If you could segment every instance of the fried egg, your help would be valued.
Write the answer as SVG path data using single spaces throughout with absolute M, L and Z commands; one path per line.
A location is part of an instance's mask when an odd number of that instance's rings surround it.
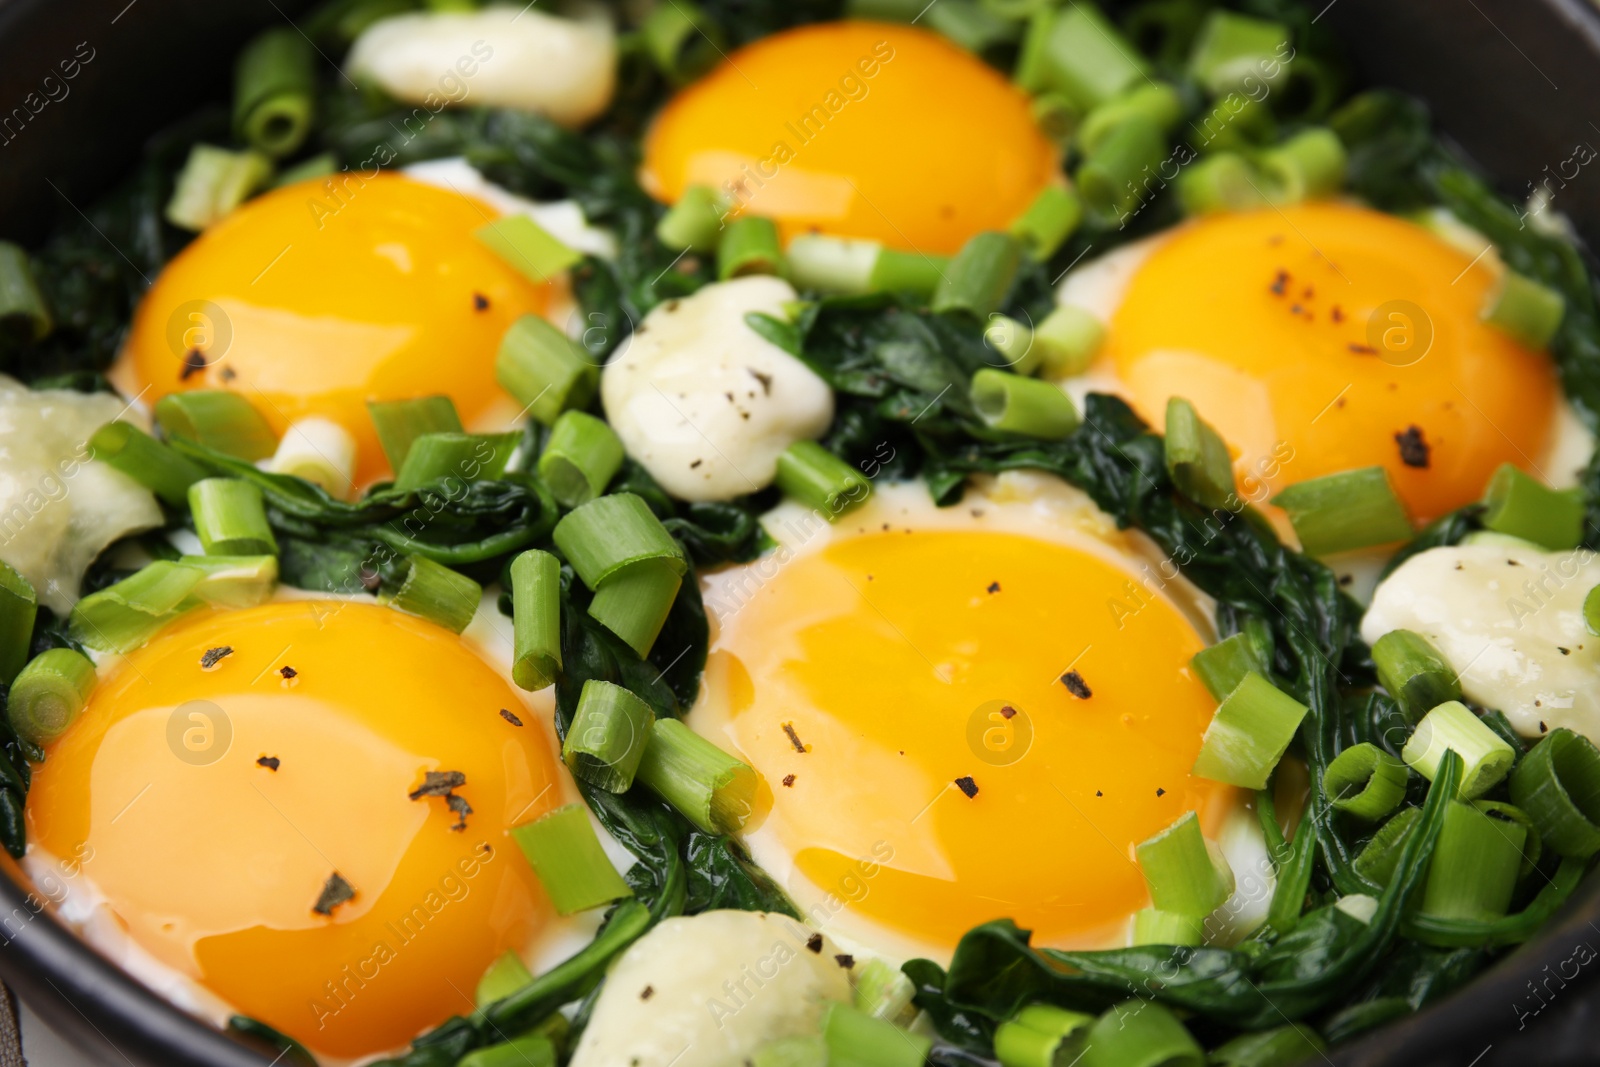
M 932 32 L 912 26 L 863 21 L 847 21 L 806 26 L 770 36 L 739 49 L 705 77 L 678 93 L 658 116 L 646 138 L 642 179 L 649 192 L 672 204 L 692 185 L 706 185 L 725 197 L 734 209 L 774 219 L 784 240 L 810 232 L 876 240 L 889 247 L 934 255 L 955 253 L 975 232 L 1005 229 L 1057 175 L 1057 152 L 1033 121 L 1028 97 L 980 59 Z
M 1221 838 L 1245 802 L 1236 790 L 1189 774 L 1216 704 L 1188 664 L 1212 636 L 1211 605 L 1136 535 L 1123 532 L 1080 491 L 1048 475 L 1019 472 L 980 482 L 958 508 L 936 508 L 921 483 L 878 486 L 868 502 L 833 525 L 796 503 L 783 504 L 763 521 L 779 547 L 760 561 L 706 575 L 702 585 L 714 632 L 702 692 L 688 722 L 759 770 L 770 792 L 769 809 L 746 837 L 756 861 L 790 892 L 807 921 L 840 940 L 896 959 L 919 954 L 946 959 L 960 936 L 978 923 L 1009 916 L 1046 945 L 1093 947 L 1126 944 L 1129 916 L 1149 902 L 1131 847 L 1193 809 L 1210 837 Z

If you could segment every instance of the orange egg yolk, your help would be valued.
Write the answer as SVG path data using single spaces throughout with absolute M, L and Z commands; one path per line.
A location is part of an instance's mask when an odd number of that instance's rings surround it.
M 500 214 L 476 199 L 386 172 L 366 180 L 352 174 L 300 183 L 257 197 L 202 234 L 166 266 L 143 300 L 112 379 L 125 394 L 152 404 L 170 392 L 193 389 L 231 389 L 249 398 L 280 434 L 292 422 L 312 415 L 331 419 L 357 439 L 357 482 L 360 486 L 388 472 L 366 402 L 447 394 L 470 429 L 506 396 L 496 384 L 494 362 L 503 332 L 521 315 L 545 311 L 548 287 L 532 283 L 471 235 Z
M 1007 227 L 1056 175 L 1056 152 L 1032 120 L 1028 98 L 987 64 L 934 33 L 908 25 L 848 21 L 807 26 L 764 38 L 733 53 L 709 75 L 679 93 L 660 114 L 646 138 L 643 182 L 661 200 L 675 203 L 689 185 L 708 185 L 738 209 L 776 220 L 784 241 L 806 231 L 873 240 L 904 251 L 952 255 L 972 234 Z
M 517 692 L 456 636 L 430 623 L 372 604 L 300 601 L 195 616 L 179 623 L 105 672 L 82 717 L 37 767 L 27 806 L 30 840 L 87 878 L 137 945 L 247 1014 L 330 1056 L 353 1057 L 391 1050 L 452 1015 L 471 1012 L 475 984 L 499 953 L 526 948 L 549 918 L 549 902 L 507 831 L 558 804 L 554 761 L 539 729 L 514 727 L 498 712 L 520 707 Z M 471 806 L 462 829 L 443 795 L 408 799 L 429 771 L 460 771 L 466 781 L 454 791 Z M 336 871 L 355 891 L 326 916 L 312 910 Z M 202 654 L 226 646 L 233 650 L 208 671 L 200 665 Z
M 714 640 L 697 728 L 734 747 L 764 776 L 774 798 L 766 823 L 801 874 L 860 916 L 922 943 L 950 948 L 974 924 L 1009 916 L 1044 944 L 1102 946 L 1126 935 L 1125 919 L 1149 899 L 1130 848 L 1193 809 L 1215 835 L 1236 791 L 1188 774 L 1216 705 L 1187 664 L 1203 642 L 1176 606 L 1137 585 L 1123 568 L 1077 548 L 1009 533 L 893 531 L 853 537 L 790 561 L 723 617 Z
M 1505 461 L 1536 471 L 1550 443 L 1560 395 L 1552 362 L 1480 320 L 1481 310 L 1496 271 L 1409 221 L 1348 204 L 1324 203 L 1199 219 L 1172 233 L 1137 270 L 1112 320 L 1105 355 L 1143 416 L 1160 426 L 1168 397 L 1187 397 L 1234 449 L 1241 496 L 1256 503 L 1289 484 L 1353 468 L 1383 466 L 1416 520 L 1427 521 L 1479 498 L 1492 471 Z M 1426 447 L 1425 457 L 1396 440 L 1414 429 Z

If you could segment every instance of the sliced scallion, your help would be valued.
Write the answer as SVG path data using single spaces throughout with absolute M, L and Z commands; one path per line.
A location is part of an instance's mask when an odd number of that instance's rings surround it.
M 1600 636 L 1600 586 L 1596 586 L 1586 594 L 1582 606 L 1582 612 L 1586 629 L 1591 635 Z
M 855 984 L 852 999 L 856 1008 L 869 1015 L 898 1025 L 909 1022 L 913 1013 L 912 1002 L 916 987 L 902 971 L 880 958 L 873 958 L 855 972 Z
M 0 559 L 0 684 L 9 684 L 27 661 L 37 610 L 36 594 L 29 582 L 9 564 Z
M 1378 899 L 1372 895 L 1358 893 L 1342 896 L 1334 904 L 1336 909 L 1363 924 L 1370 925 L 1379 905 Z
M 970 238 L 947 266 L 931 301 L 931 309 L 938 313 L 958 311 L 983 319 L 1000 308 L 1010 290 L 1022 263 L 1023 251 L 1021 241 L 1009 234 L 985 231 Z
M 1544 844 L 1559 855 L 1586 859 L 1600 851 L 1600 750 L 1587 738 L 1562 726 L 1550 732 L 1526 754 L 1511 776 L 1510 795 L 1513 803 L 1527 814 Z
M 770 219 L 753 215 L 743 215 L 729 223 L 723 231 L 717 249 L 717 270 L 719 280 L 725 281 L 733 278 L 756 274 L 781 275 L 784 261 L 776 226 Z
M 1526 830 L 1516 822 L 1498 818 L 1462 802 L 1452 801 L 1446 810 L 1442 827 L 1431 858 L 1419 913 L 1441 919 L 1494 920 L 1506 915 L 1519 873 Z
M 271 472 L 300 478 L 317 486 L 337 499 L 342 499 L 354 486 L 356 443 L 352 435 L 339 424 L 321 417 L 310 417 L 298 420 L 287 427 L 267 467 Z
M 1459 797 L 1469 799 L 1480 796 L 1504 779 L 1511 770 L 1516 757 L 1512 747 L 1459 701 L 1450 701 L 1433 708 L 1424 716 L 1403 748 L 1401 757 L 1412 768 L 1432 782 L 1446 751 L 1455 751 L 1464 763 Z
M 1517 823 L 1527 833 L 1521 852 L 1521 861 L 1518 878 L 1524 878 L 1533 873 L 1543 853 L 1543 841 L 1530 816 L 1519 807 L 1505 802 L 1478 799 L 1470 802 L 1477 810 L 1497 819 Z
M 580 506 L 600 496 L 621 465 L 624 457 L 624 447 L 608 423 L 582 412 L 566 411 L 556 420 L 537 466 L 539 475 L 559 503 L 568 508 Z
M 1198 776 L 1250 789 L 1262 789 L 1285 752 L 1308 708 L 1274 686 L 1261 675 L 1253 671 L 1246 674 L 1222 702 L 1205 733 L 1201 748 L 1191 772 Z
M 1241 1034 L 1209 1052 L 1208 1063 L 1214 1067 L 1290 1067 L 1312 1061 L 1324 1052 L 1326 1044 L 1316 1032 L 1306 1025 L 1290 1024 L 1270 1030 Z
M 684 249 L 703 254 L 715 251 L 723 223 L 724 202 L 712 189 L 702 184 L 687 187 L 676 203 L 664 214 L 657 224 L 656 236 L 667 248 Z
M 51 332 L 53 325 L 51 313 L 37 284 L 27 252 L 15 243 L 0 241 L 0 322 L 20 322 L 22 326 L 17 333 L 29 340 L 41 340 Z
M 272 188 L 279 188 L 316 178 L 320 178 L 335 173 L 339 168 L 338 158 L 332 152 L 324 152 L 307 158 L 280 171 L 272 181 Z
M 1179 491 L 1192 500 L 1209 509 L 1226 508 L 1235 497 L 1235 483 L 1231 458 L 1226 443 L 1215 429 L 1201 419 L 1192 404 L 1185 399 L 1174 396 L 1168 400 L 1165 418 L 1164 455 L 1165 465 Z
M 852 1006 L 841 1002 L 834 1002 L 827 1006 L 822 1023 L 822 1033 L 827 1046 L 829 1067 L 922 1067 L 933 1041 L 924 1035 L 909 1032 L 858 1010 Z
M 508 265 L 536 284 L 544 284 L 582 260 L 582 254 L 564 244 L 527 215 L 517 214 L 503 217 L 474 231 L 473 236 Z
M 394 482 L 395 490 L 410 491 L 442 479 L 453 478 L 461 481 L 496 480 L 502 475 L 520 439 L 520 433 L 509 432 L 497 434 L 429 433 L 414 439 Z
M 1322 788 L 1335 808 L 1365 820 L 1375 820 L 1387 816 L 1403 801 L 1408 772 L 1404 763 L 1371 743 L 1363 742 L 1343 750 L 1329 765 L 1323 775 Z
M 1276 203 L 1284 204 L 1328 197 L 1337 193 L 1343 185 L 1348 159 L 1342 142 L 1333 131 L 1324 127 L 1314 127 L 1303 131 L 1261 154 L 1259 164 L 1263 173 L 1272 185 L 1271 196 Z
M 1252 636 L 1241 631 L 1202 650 L 1191 657 L 1191 665 L 1216 700 L 1222 701 L 1236 688 L 1246 675 L 1253 672 L 1265 677 L 1269 666 L 1266 653 Z
M 165 217 L 173 226 L 195 232 L 203 230 L 229 214 L 270 178 L 272 165 L 268 157 L 256 151 L 234 152 L 206 144 L 195 144 L 177 178 L 174 190 L 165 210 Z
M 1165 183 L 1157 173 L 1168 152 L 1167 141 L 1160 127 L 1153 119 L 1133 115 L 1110 130 L 1102 137 L 1094 152 L 1087 154 L 1074 175 L 1077 187 L 1090 211 L 1103 222 L 1120 222 Z
M 1285 510 L 1305 552 L 1316 557 L 1409 539 L 1412 534 L 1411 521 L 1393 488 L 1385 468 L 1377 466 L 1345 471 L 1305 481 L 1284 488 L 1272 501 Z
M 7 717 L 17 736 L 33 744 L 44 745 L 62 735 L 79 716 L 97 681 L 94 664 L 83 654 L 69 648 L 56 648 L 44 652 L 27 663 L 16 676 L 7 695 Z
M 1061 440 L 1073 433 L 1082 421 L 1071 398 L 1056 384 L 992 368 L 983 368 L 974 373 L 971 385 L 971 399 L 976 412 L 989 427 L 1005 433 L 1045 440 Z
M 182 614 L 203 604 L 199 598 L 192 595 L 206 576 L 200 569 L 169 561 L 155 561 L 122 581 L 84 597 L 75 605 L 69 618 L 69 632 L 80 644 L 102 651 L 126 652 L 139 647 L 162 628 Z
M 482 590 L 478 583 L 460 573 L 422 556 L 407 557 L 405 576 L 398 590 L 379 598 L 398 610 L 427 619 L 456 633 L 461 633 L 473 619 L 481 600 Z
M 785 252 L 789 278 L 798 289 L 843 294 L 858 294 L 870 291 L 874 269 L 883 250 L 881 245 L 874 241 L 839 238 L 820 234 L 803 234 L 794 238 Z
M 529 691 L 542 690 L 554 682 L 557 670 L 562 666 L 560 615 L 560 563 L 551 553 L 529 549 L 514 558 L 510 567 L 514 638 L 513 679 L 518 686 Z
M 673 0 L 673 2 L 652 7 L 639 28 L 646 52 L 656 67 L 674 85 L 684 85 L 702 73 L 722 55 L 726 41 L 720 26 L 691 0 Z
M 949 264 L 949 260 L 940 256 L 926 256 L 916 252 L 906 253 L 885 247 L 879 252 L 868 280 L 868 290 L 874 292 L 902 292 L 924 297 L 931 297 L 938 287 Z
M 1077 145 L 1083 153 L 1092 153 L 1114 128 L 1132 117 L 1153 121 L 1162 131 L 1170 131 L 1184 114 L 1182 100 L 1174 87 L 1164 82 L 1144 82 L 1089 112 L 1076 134 Z
M 1491 477 L 1483 498 L 1484 509 L 1481 520 L 1486 529 L 1530 541 L 1552 551 L 1561 551 L 1575 547 L 1582 539 L 1585 506 L 1581 490 L 1557 490 L 1549 488 L 1509 463 L 1503 463 Z
M 476 988 L 474 1002 L 476 1007 L 481 1009 L 524 987 L 533 980 L 533 975 L 516 951 L 508 950 L 493 962 L 480 980 Z
M 1144 908 L 1134 914 L 1131 943 L 1135 946 L 1144 945 L 1170 945 L 1193 946 L 1202 944 L 1204 931 L 1204 917 L 1167 912 L 1154 908 Z
M 196 532 L 207 555 L 238 556 L 277 555 L 278 547 L 266 515 L 263 496 L 259 488 L 250 482 L 235 478 L 205 478 L 189 486 L 188 499 Z
M 602 680 L 592 679 L 585 683 L 563 744 L 562 757 L 574 777 L 614 793 L 626 792 L 632 785 L 651 735 L 655 716 L 650 706 L 628 689 Z
M 1268 205 L 1267 179 L 1243 156 L 1233 152 L 1221 151 L 1211 153 L 1185 168 L 1176 181 L 1179 201 L 1187 215 L 1196 216 L 1222 212 L 1237 212 Z
M 980 55 L 989 49 L 1015 40 L 1020 35 L 1020 28 L 1015 22 L 992 11 L 990 5 L 974 0 L 943 0 L 927 8 L 923 22 L 936 32 L 963 48 Z
M 591 824 L 588 808 L 582 804 L 570 804 L 550 812 L 533 821 L 513 828 L 511 834 L 534 870 L 559 915 L 566 916 L 631 896 L 632 892 L 605 854 Z
M 1565 298 L 1560 292 L 1523 275 L 1507 270 L 1487 297 L 1482 316 L 1486 322 L 1500 329 L 1528 348 L 1539 350 L 1547 347 L 1559 328 L 1565 312 Z
M 271 456 L 277 449 L 277 437 L 264 417 L 248 400 L 236 393 L 223 390 L 195 390 L 169 394 L 161 398 L 154 407 L 155 419 L 167 436 L 185 438 L 224 454 L 253 463 Z
M 552 539 L 578 575 L 591 590 L 598 590 L 607 579 L 625 568 L 644 560 L 663 560 L 680 575 L 686 573 L 687 565 L 677 544 L 641 497 L 628 493 L 616 493 L 596 499 L 571 511 L 558 522 L 552 533 Z
M 455 1067 L 556 1067 L 556 1053 L 552 1041 L 544 1034 L 528 1034 L 470 1052 L 455 1061 Z
M 1082 220 L 1083 204 L 1076 192 L 1070 188 L 1051 184 L 1042 189 L 1027 210 L 1010 225 L 1009 232 L 1020 241 L 1026 254 L 1036 261 L 1048 260 L 1074 231 Z
M 566 409 L 587 407 L 598 387 L 599 373 L 587 351 L 542 317 L 530 314 L 520 317 L 504 334 L 496 359 L 496 380 L 539 422 L 549 425 Z
M 278 580 L 279 566 L 277 557 L 272 555 L 241 556 L 215 555 L 211 556 L 181 556 L 176 563 L 201 572 L 201 580 L 191 589 L 192 596 L 215 607 L 244 608 L 259 605 L 271 595 Z
M 1034 347 L 1039 351 L 1042 373 L 1047 377 L 1057 379 L 1079 375 L 1088 369 L 1104 340 L 1105 328 L 1097 317 L 1081 307 L 1063 305 L 1054 309 L 1033 328 Z
M 1135 846 L 1137 862 L 1148 886 L 1154 907 L 1162 911 L 1202 918 L 1210 914 L 1234 891 L 1234 875 L 1217 847 L 1203 838 L 1196 812 L 1188 811 L 1170 826 Z
M 1075 1062 L 1081 1053 L 1088 1030 L 1094 1021 L 1094 1016 L 1041 1003 L 1026 1006 L 1012 1018 L 1001 1023 L 994 1035 L 995 1056 L 1004 1067 L 1067 1067 Z
M 1099 1017 L 1087 1032 L 1081 1067 L 1204 1067 L 1205 1055 L 1196 1040 L 1170 1010 L 1156 1002 L 1136 999 L 1114 1007 Z
M 778 457 L 775 482 L 782 491 L 814 510 L 822 512 L 830 522 L 867 499 L 872 489 L 870 480 L 845 461 L 814 441 L 800 441 L 790 446 Z
M 753 769 L 708 741 L 676 719 L 656 719 L 651 726 L 651 735 L 635 777 L 707 834 L 738 833 L 751 813 L 758 780 Z
M 1065 95 L 1057 92 L 1044 92 L 1035 96 L 1030 106 L 1030 112 L 1041 133 L 1048 139 L 1062 149 L 1067 148 L 1078 129 L 1084 116 L 1082 109 Z
M 983 335 L 985 341 L 1005 362 L 1005 366 L 1018 375 L 1030 375 L 1040 366 L 1041 354 L 1035 347 L 1031 330 L 1024 324 L 1006 315 L 995 313 L 990 316 Z
M 1188 62 L 1188 73 L 1215 97 L 1244 86 L 1248 78 L 1268 82 L 1265 72 L 1269 64 L 1284 65 L 1285 61 L 1278 58 L 1290 43 L 1290 32 L 1283 24 L 1217 9 L 1207 18 L 1195 40 Z
M 367 407 L 384 453 L 393 471 L 399 471 L 403 466 L 413 442 L 427 433 L 463 433 L 463 427 L 453 402 L 448 396 L 437 395 L 398 401 L 369 401 Z
M 266 30 L 251 41 L 239 55 L 234 67 L 233 128 L 236 136 L 267 155 L 278 159 L 293 152 L 303 143 L 311 128 L 315 90 L 312 42 L 297 29 L 285 26 Z
M 1403 809 L 1382 825 L 1352 862 L 1356 873 L 1377 886 L 1387 886 L 1393 877 L 1406 842 L 1422 814 L 1421 808 L 1413 806 Z
M 1400 706 L 1409 721 L 1415 725 L 1431 709 L 1447 702 L 1460 700 L 1462 695 L 1457 674 L 1424 636 L 1408 630 L 1394 630 L 1383 635 L 1373 644 L 1371 652 L 1379 680 Z
M 1110 101 L 1147 76 L 1148 71 L 1138 52 L 1094 4 L 1075 1 L 1054 13 L 1054 17 L 1037 26 L 1030 26 L 1029 35 L 1040 34 L 1042 38 L 1033 46 L 1038 52 L 1030 90 L 1049 89 L 1062 93 L 1085 111 Z
M 683 581 L 681 559 L 652 559 L 639 561 L 610 576 L 601 583 L 588 608 L 589 615 L 621 639 L 643 659 L 648 656 L 667 619 Z

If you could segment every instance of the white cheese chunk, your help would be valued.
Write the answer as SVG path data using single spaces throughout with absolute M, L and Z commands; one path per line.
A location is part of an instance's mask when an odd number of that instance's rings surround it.
M 602 397 L 606 414 L 630 456 L 643 465 L 670 494 L 689 501 L 724 500 L 761 490 L 773 481 L 778 456 L 793 443 L 821 435 L 833 418 L 831 389 L 802 362 L 753 331 L 744 319 L 749 312 L 761 312 L 780 317 L 797 294 L 788 283 L 774 277 L 752 276 L 707 286 L 689 297 L 660 304 L 648 314 L 602 372 Z
M 723 910 L 666 919 L 633 945 L 614 964 L 573 1057 L 570 1067 L 724 1067 L 746 1063 L 761 1046 L 778 1038 L 818 1033 L 826 1004 L 851 999 L 849 972 L 832 941 L 790 918 L 778 914 Z
M 1561 726 L 1600 739 L 1600 640 L 1586 631 L 1582 611 L 1583 598 L 1600 582 L 1600 558 L 1587 548 L 1555 553 L 1511 545 L 1481 544 L 1430 549 L 1409 559 L 1377 588 L 1360 630 L 1369 643 L 1393 629 L 1409 629 L 1429 639 L 1460 676 L 1463 692 L 1470 701 L 1503 712 L 1520 734 L 1531 737 Z

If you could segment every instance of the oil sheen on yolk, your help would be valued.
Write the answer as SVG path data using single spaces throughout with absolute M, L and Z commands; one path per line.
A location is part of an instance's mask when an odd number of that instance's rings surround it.
M 910 26 L 847 20 L 805 27 L 770 36 L 739 50 L 703 79 L 682 91 L 663 110 L 646 139 L 645 187 L 671 204 L 691 185 L 707 185 L 751 213 L 775 219 L 785 240 L 806 231 L 873 240 L 906 251 L 952 255 L 975 232 L 1006 228 L 1055 175 L 1057 154 L 1032 121 L 1028 98 L 982 61 L 934 33 Z
M 358 485 L 388 471 L 365 403 L 438 394 L 450 395 L 468 428 L 505 395 L 495 382 L 494 361 L 502 335 L 520 315 L 544 312 L 548 295 L 471 236 L 473 231 L 499 217 L 493 208 L 469 197 L 389 173 L 366 179 L 353 176 L 309 181 L 267 193 L 243 206 L 199 237 L 163 269 L 138 309 L 128 344 L 113 378 L 121 390 L 152 404 L 168 393 L 189 389 L 233 389 L 251 400 L 280 434 L 291 422 L 309 416 L 327 417 L 351 432 L 357 441 Z M 185 357 L 197 349 L 207 365 L 185 375 Z
M 472 1009 L 464 1000 L 497 954 L 527 947 L 550 916 L 547 898 L 506 830 L 558 804 L 554 761 L 537 727 L 512 727 L 498 711 L 518 707 L 516 691 L 452 633 L 394 610 L 369 604 L 298 601 L 183 621 L 105 673 L 79 723 L 49 750 L 28 798 L 29 838 L 55 857 L 82 857 L 82 873 L 105 897 L 136 944 L 246 1013 L 294 1036 L 318 1052 L 347 1058 L 396 1048 L 432 1024 Z M 473 808 L 460 832 L 442 797 L 407 798 L 429 771 L 461 770 L 467 781 L 457 791 Z M 311 909 L 334 870 L 355 887 L 355 897 L 323 918 Z M 209 671 L 199 667 L 202 653 L 226 644 L 234 650 Z M 261 756 L 280 760 L 276 771 L 256 764 Z
M 1290 484 L 1347 469 L 1382 465 L 1417 521 L 1427 521 L 1479 498 L 1492 471 L 1506 461 L 1528 470 L 1543 460 L 1561 397 L 1551 361 L 1479 320 L 1495 272 L 1408 221 L 1355 206 L 1325 203 L 1203 219 L 1178 230 L 1140 266 L 1113 318 L 1106 351 L 1142 416 L 1160 425 L 1169 396 L 1186 396 L 1236 451 L 1241 495 L 1256 501 Z M 1428 446 L 1427 468 L 1404 464 L 1396 437 L 1415 426 Z M 1431 347 L 1416 357 L 1431 327 Z
M 1120 567 L 1072 547 L 1009 533 L 892 532 L 853 537 L 791 561 L 723 623 L 714 641 L 706 682 L 727 715 L 703 717 L 698 728 L 726 733 L 772 788 L 773 807 L 767 821 L 801 873 L 866 918 L 924 943 L 949 947 L 979 922 L 1010 916 L 1045 944 L 1100 946 L 1121 936 L 1127 916 L 1148 902 L 1130 848 L 1194 808 L 1214 835 L 1235 791 L 1188 775 L 1215 704 L 1186 664 L 1203 642 L 1177 608 L 1134 585 Z M 1074 696 L 1060 679 L 1070 664 L 1092 691 L 1087 700 Z M 968 775 L 978 789 L 970 800 L 954 781 Z M 864 894 L 847 891 L 861 881 L 862 860 L 870 872 Z

